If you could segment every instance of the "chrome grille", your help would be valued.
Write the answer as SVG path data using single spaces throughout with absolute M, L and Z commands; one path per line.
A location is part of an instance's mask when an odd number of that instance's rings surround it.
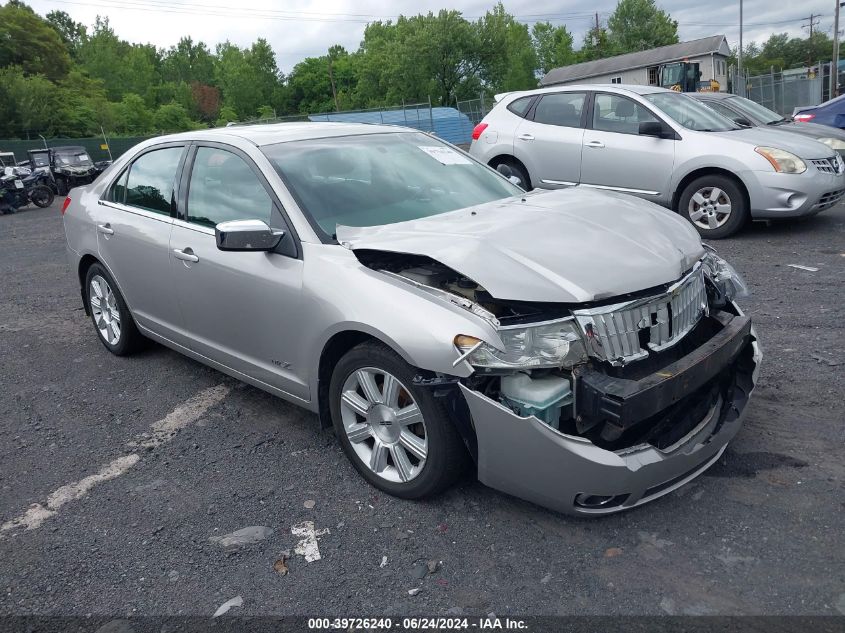
M 685 336 L 707 312 L 707 299 L 702 268 L 698 265 L 692 272 L 661 295 L 597 308 L 572 311 L 586 339 L 589 354 L 617 365 L 622 365 L 648 356 L 649 350 L 659 351 L 669 348 Z

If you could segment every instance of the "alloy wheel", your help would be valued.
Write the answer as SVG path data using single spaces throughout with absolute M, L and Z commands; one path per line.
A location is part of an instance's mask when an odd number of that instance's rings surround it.
M 89 293 L 89 303 L 96 326 L 103 339 L 110 345 L 117 345 L 120 339 L 121 331 L 120 312 L 116 301 L 116 297 L 108 282 L 101 275 L 94 275 L 91 279 Z
M 428 448 L 426 428 L 422 412 L 408 389 L 392 374 L 374 367 L 364 367 L 353 372 L 346 378 L 341 393 L 340 411 L 345 433 L 352 447 L 359 458 L 371 471 L 387 481 L 404 483 L 410 481 L 420 474 L 425 464 Z
M 691 197 L 688 207 L 689 219 L 697 226 L 706 230 L 711 230 L 719 228 L 727 222 L 732 210 L 731 200 L 725 191 L 717 187 L 705 187 L 700 189 Z

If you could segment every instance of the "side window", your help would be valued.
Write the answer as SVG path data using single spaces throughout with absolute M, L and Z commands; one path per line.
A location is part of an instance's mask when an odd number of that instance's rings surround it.
M 111 188 L 106 197 L 107 200 L 119 203 L 124 203 L 126 194 L 126 183 L 129 170 L 128 168 L 123 171 L 118 179 L 112 184 Z
M 231 152 L 217 148 L 199 147 L 196 154 L 191 175 L 188 198 L 188 222 L 213 227 L 222 222 L 234 220 L 257 219 L 270 223 L 272 210 L 272 200 L 262 184 L 251 168 L 242 158 Z
M 528 111 L 534 97 L 532 96 L 517 99 L 508 105 L 507 109 L 519 116 L 524 118 Z
M 659 120 L 647 109 L 629 98 L 620 95 L 600 93 L 595 96 L 593 111 L 593 129 L 597 130 L 635 135 L 639 133 L 639 124 L 643 122 L 658 122 Z
M 581 116 L 587 93 L 573 92 L 566 93 L 559 93 L 547 94 L 542 97 L 535 109 L 534 122 L 567 127 L 581 127 Z
M 176 173 L 184 147 L 172 147 L 145 153 L 133 162 L 129 170 L 126 183 L 125 204 L 164 215 L 170 216 Z

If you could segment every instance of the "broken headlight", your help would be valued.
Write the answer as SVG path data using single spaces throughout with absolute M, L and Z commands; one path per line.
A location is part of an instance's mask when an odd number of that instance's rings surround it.
M 716 254 L 715 250 L 707 246 L 707 251 L 702 260 L 705 274 L 722 296 L 731 301 L 738 298 L 748 297 L 749 293 L 748 286 L 740 274 L 725 260 Z
M 524 326 L 500 327 L 497 331 L 504 345 L 503 349 L 471 336 L 460 335 L 455 338 L 455 344 L 461 355 L 457 361 L 465 359 L 474 367 L 504 369 L 570 367 L 586 359 L 586 351 L 575 322 L 572 318 Z

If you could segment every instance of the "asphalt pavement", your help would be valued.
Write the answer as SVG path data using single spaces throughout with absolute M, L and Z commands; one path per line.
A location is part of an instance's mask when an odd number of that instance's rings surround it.
M 714 245 L 745 275 L 753 294 L 745 303 L 758 328 L 764 353 L 762 374 L 745 425 L 720 461 L 694 483 L 634 511 L 595 520 L 568 518 L 486 488 L 470 477 L 440 497 L 426 502 L 401 501 L 370 488 L 351 468 L 332 433 L 320 430 L 315 416 L 157 345 L 131 358 L 115 358 L 102 347 L 82 309 L 78 286 L 67 269 L 59 202 L 53 207 L 0 218 L 0 615 L 210 615 L 228 599 L 243 597 L 229 612 L 237 615 L 543 614 L 845 614 L 845 462 L 842 457 L 845 440 L 845 208 L 840 206 L 810 220 L 752 227 Z M 254 525 L 270 529 L 246 531 L 248 543 L 239 545 L 218 538 Z

